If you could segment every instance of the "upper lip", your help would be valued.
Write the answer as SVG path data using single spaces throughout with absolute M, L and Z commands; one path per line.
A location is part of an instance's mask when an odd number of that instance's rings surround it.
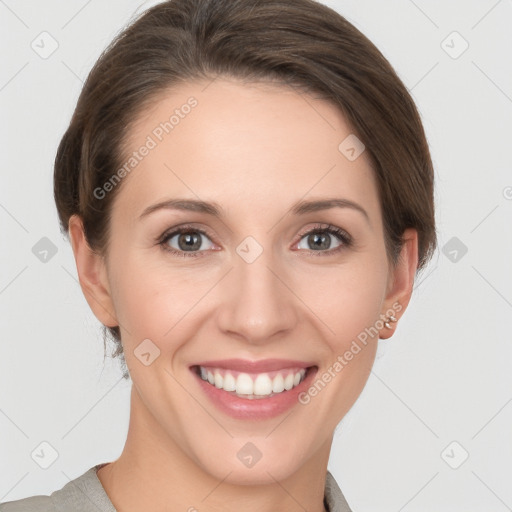
M 294 360 L 282 359 L 267 359 L 256 361 L 241 359 L 226 359 L 222 360 L 215 360 L 196 363 L 197 366 L 220 368 L 242 372 L 255 373 L 259 373 L 273 371 L 290 368 L 307 368 L 314 365 L 313 363 Z

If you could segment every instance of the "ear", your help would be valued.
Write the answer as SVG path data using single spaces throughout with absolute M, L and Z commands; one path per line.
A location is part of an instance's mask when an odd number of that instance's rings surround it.
M 73 215 L 70 219 L 68 225 L 69 234 L 77 269 L 80 285 L 86 299 L 91 309 L 98 320 L 104 325 L 108 327 L 114 327 L 118 325 L 111 296 L 104 257 L 91 249 L 85 237 L 82 220 L 78 215 Z
M 390 269 L 386 296 L 383 305 L 383 310 L 380 318 L 385 321 L 390 314 L 398 321 L 401 316 L 405 311 L 409 303 L 412 293 L 418 262 L 418 233 L 414 228 L 409 228 L 404 231 L 403 238 L 403 246 L 397 262 L 395 266 L 390 263 Z M 379 336 L 382 339 L 388 339 L 394 334 L 395 322 L 389 321 L 390 328 L 384 326 L 381 330 Z

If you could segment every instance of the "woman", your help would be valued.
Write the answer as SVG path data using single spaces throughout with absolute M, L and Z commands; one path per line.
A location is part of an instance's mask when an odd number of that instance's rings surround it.
M 436 245 L 433 197 L 433 169 L 424 132 L 415 104 L 386 59 L 365 36 L 330 8 L 309 0 L 171 0 L 149 9 L 113 41 L 97 62 L 86 81 L 71 122 L 59 146 L 55 163 L 55 198 L 63 231 L 69 234 L 82 290 L 93 312 L 117 342 L 126 377 L 133 379 L 129 431 L 123 452 L 117 460 L 99 464 L 48 497 L 37 496 L 3 504 L 0 510 L 151 510 L 274 510 L 351 511 L 327 466 L 334 430 L 359 396 L 369 375 L 379 340 L 391 337 L 409 302 L 416 273 L 426 265 Z

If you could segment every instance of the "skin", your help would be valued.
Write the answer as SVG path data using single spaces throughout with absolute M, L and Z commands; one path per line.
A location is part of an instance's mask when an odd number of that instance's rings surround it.
M 100 470 L 97 475 L 118 512 L 170 510 L 231 511 L 323 511 L 325 477 L 334 430 L 360 394 L 372 369 L 378 340 L 390 337 L 396 324 L 381 329 L 314 399 L 270 420 L 236 420 L 219 411 L 206 397 L 188 367 L 198 361 L 237 357 L 247 359 L 284 358 L 315 362 L 321 376 L 363 331 L 399 302 L 398 319 L 409 304 L 418 260 L 416 230 L 407 229 L 399 263 L 393 267 L 386 255 L 381 211 L 371 162 L 366 153 L 350 162 L 337 148 L 352 131 L 339 110 L 329 102 L 278 84 L 242 82 L 219 77 L 213 82 L 186 83 L 167 91 L 130 129 L 126 148 L 138 149 L 157 125 L 194 95 L 199 104 L 123 179 L 113 205 L 108 253 L 103 257 L 89 249 L 79 217 L 70 218 L 69 231 L 82 289 L 94 314 L 106 326 L 120 326 L 126 361 L 133 381 L 128 438 L 121 456 Z M 202 241 L 197 258 L 173 255 L 156 241 L 167 230 L 185 222 L 207 231 L 209 236 L 197 234 Z M 218 202 L 223 212 L 222 219 L 200 212 L 160 209 L 140 219 L 143 210 L 168 198 L 179 198 Z M 365 209 L 368 219 L 354 208 L 334 208 L 298 215 L 287 213 L 296 201 L 336 197 L 351 200 Z M 319 223 L 331 224 L 347 231 L 353 238 L 353 246 L 346 246 L 334 235 L 323 232 L 331 246 L 317 251 L 305 233 Z M 252 264 L 239 257 L 235 248 L 248 236 L 252 236 L 264 250 Z M 160 349 L 160 356 L 146 367 L 133 352 L 144 339 L 149 339 Z M 262 452 L 262 459 L 250 469 L 241 463 L 236 454 L 249 440 Z M 166 244 L 179 251 L 178 235 Z

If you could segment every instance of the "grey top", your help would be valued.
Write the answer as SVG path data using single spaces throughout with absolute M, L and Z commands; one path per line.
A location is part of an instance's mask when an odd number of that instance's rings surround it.
M 93 467 L 80 476 L 64 485 L 60 490 L 56 490 L 50 495 L 39 495 L 0 504 L 0 512 L 117 512 L 97 476 L 96 471 L 107 463 L 103 463 Z M 327 470 L 325 490 L 324 504 L 328 512 L 352 512 L 331 473 Z

